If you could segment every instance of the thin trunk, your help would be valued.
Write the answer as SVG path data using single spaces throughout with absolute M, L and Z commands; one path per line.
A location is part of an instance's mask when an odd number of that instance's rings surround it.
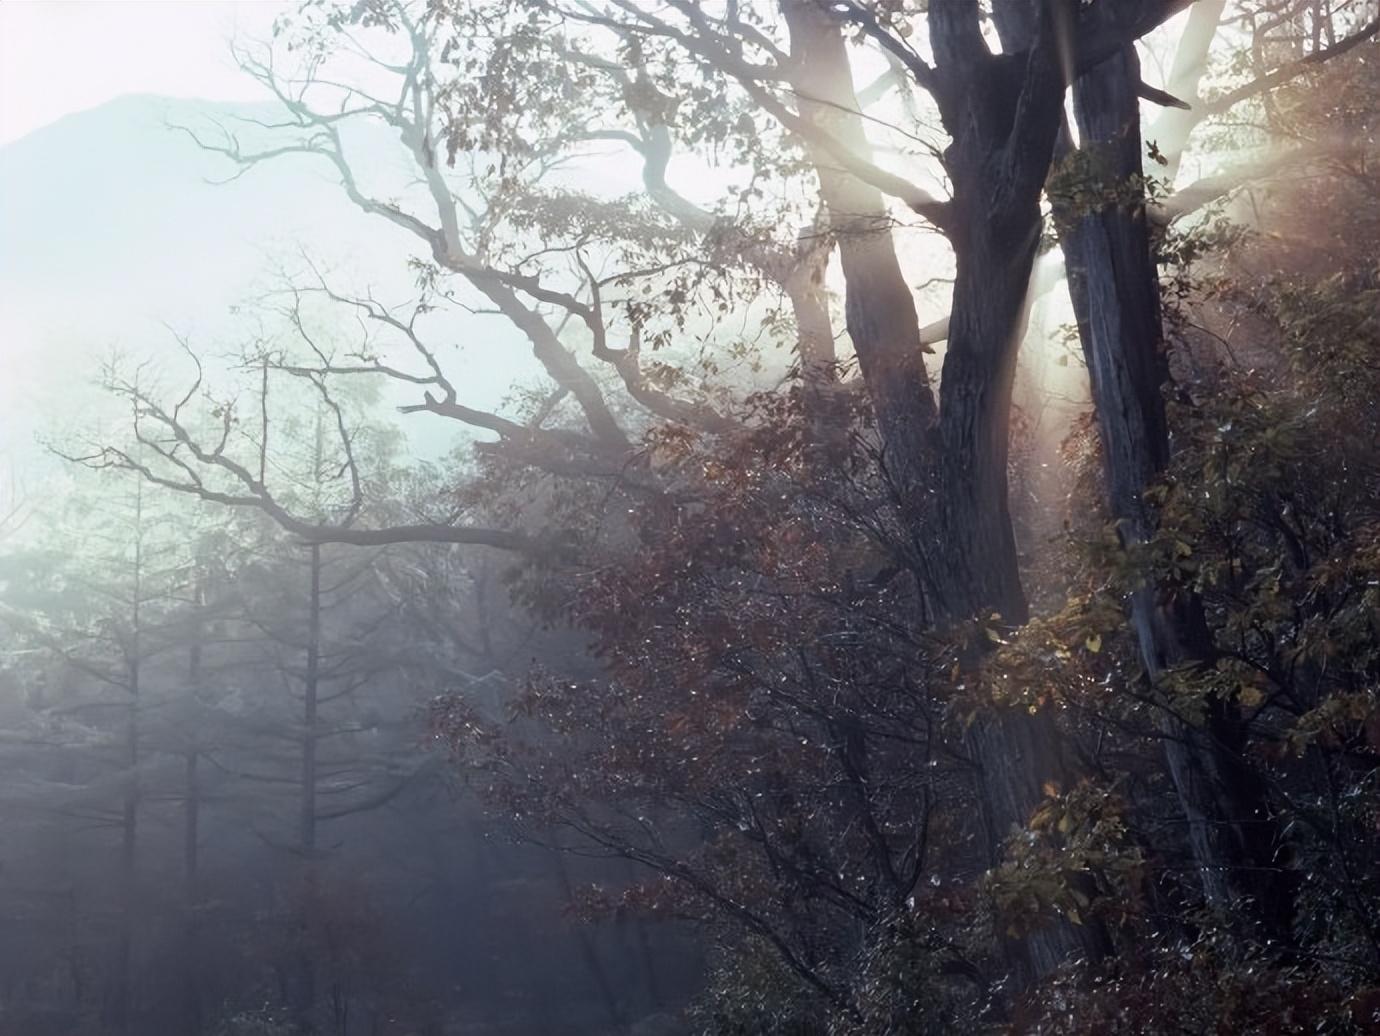
M 140 705 L 142 666 L 143 523 L 144 484 L 142 478 L 135 483 L 134 554 L 132 566 L 131 628 L 126 649 L 127 703 L 122 761 L 125 773 L 121 812 L 120 890 L 121 913 L 117 937 L 113 992 L 110 1012 L 112 1032 L 123 1034 L 132 1033 L 132 962 L 138 821 L 141 792 L 138 770 L 140 762 Z
M 634 939 L 642 968 L 645 986 L 650 1006 L 653 1011 L 660 1011 L 666 1004 L 661 981 L 656 967 L 655 950 L 648 929 L 648 922 L 642 917 L 634 915 L 627 923 L 631 925 Z M 625 874 L 630 884 L 635 883 L 638 878 L 636 867 L 632 860 L 625 860 Z
M 309 546 L 310 589 L 309 594 L 308 635 L 303 690 L 303 718 L 299 813 L 299 841 L 304 877 L 301 893 L 303 915 L 299 924 L 303 940 L 300 950 L 297 1002 L 298 1030 L 306 1034 L 315 1031 L 313 1016 L 315 1005 L 315 971 L 309 937 L 311 928 L 309 912 L 316 909 L 317 781 L 318 713 L 319 700 L 321 627 L 321 550 L 319 542 Z
M 195 1036 L 202 1030 L 201 979 L 199 965 L 199 835 L 201 796 L 199 765 L 200 749 L 193 731 L 193 742 L 185 754 L 183 856 L 186 907 L 184 968 L 185 974 L 184 1029 L 188 1036 Z M 188 689 L 194 710 L 198 705 L 202 663 L 201 627 L 199 621 L 193 627 L 193 637 L 189 652 Z M 197 582 L 193 607 L 199 610 L 204 603 L 202 583 Z
M 1142 493 L 1168 465 L 1169 444 L 1162 389 L 1169 378 L 1162 343 L 1158 278 L 1152 261 L 1144 198 L 1124 199 L 1126 188 L 1139 182 L 1142 166 L 1137 96 L 1138 58 L 1130 47 L 1080 79 L 1074 88 L 1075 108 L 1083 148 L 1092 157 L 1092 170 L 1117 199 L 1090 213 L 1064 211 L 1060 223 L 1072 297 L 1089 373 L 1103 447 L 1109 504 L 1127 547 L 1147 542 L 1154 535 L 1156 520 Z M 1292 912 L 1292 875 L 1280 866 L 1281 840 L 1269 813 L 1266 789 L 1241 756 L 1242 721 L 1229 703 L 1214 701 L 1203 724 L 1190 724 L 1168 713 L 1162 721 L 1167 766 L 1187 823 L 1188 842 L 1207 902 L 1224 907 L 1248 897 L 1268 938 L 1287 940 Z M 1198 601 L 1186 593 L 1168 597 L 1150 584 L 1131 594 L 1130 615 L 1145 671 L 1154 682 L 1176 667 L 1210 659 L 1213 646 Z
M 321 582 L 322 570 L 321 545 L 314 541 L 308 548 L 309 579 L 307 640 L 303 685 L 301 761 L 299 788 L 299 826 L 298 839 L 302 870 L 300 895 L 298 980 L 295 996 L 296 1028 L 301 1033 L 315 1033 L 316 975 L 312 941 L 314 913 L 320 909 L 317 892 L 317 765 L 322 609 Z M 314 513 L 321 515 L 325 457 L 324 415 L 322 407 L 318 405 L 315 415 L 312 479 Z
M 117 938 L 112 1011 L 112 1030 L 123 1035 L 132 1032 L 131 995 L 136 856 L 140 791 L 137 773 L 139 762 L 139 724 L 138 720 L 139 664 L 136 658 L 131 663 L 129 671 L 131 702 L 127 711 L 123 763 L 127 773 L 121 811 L 120 891 L 121 899 L 121 913 Z
M 189 910 L 194 910 L 198 900 L 198 862 L 200 809 L 199 750 L 194 748 L 186 752 L 184 775 L 185 796 L 184 811 L 184 867 L 185 895 Z
M 114 1031 L 124 1034 L 132 1032 L 131 1003 L 132 961 L 136 859 L 140 789 L 137 773 L 140 755 L 140 744 L 138 710 L 140 667 L 137 655 L 131 662 L 129 670 L 129 691 L 131 700 L 127 712 L 123 763 L 127 771 L 126 784 L 122 805 L 120 866 L 121 910 L 120 928 L 117 938 L 114 1003 L 113 1010 Z
M 622 1008 L 587 926 L 578 923 L 571 929 L 587 969 L 615 1031 L 621 1031 L 626 1024 Z M 553 849 L 552 856 L 567 909 L 575 907 L 576 896 L 564 853 Z
M 310 860 L 315 851 L 317 838 L 316 823 L 318 723 L 321 629 L 321 547 L 317 542 L 309 546 L 310 589 L 309 594 L 309 620 L 304 681 L 303 722 L 300 789 L 299 844 L 304 857 Z

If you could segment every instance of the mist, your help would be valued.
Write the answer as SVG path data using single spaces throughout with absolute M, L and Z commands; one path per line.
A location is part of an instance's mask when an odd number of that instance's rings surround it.
M 0 7 L 0 329 L 0 1036 L 898 1036 L 951 1033 L 1380 1033 L 1380 362 L 1380 178 L 1376 154 L 1380 13 L 1374 0 L 952 0 L 919 6 L 874 0 L 385 0 L 147 6 L 40 2 Z M 34 82 L 54 49 L 66 54 L 61 90 Z

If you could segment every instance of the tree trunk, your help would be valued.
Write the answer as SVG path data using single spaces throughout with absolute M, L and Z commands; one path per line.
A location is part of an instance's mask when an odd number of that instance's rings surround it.
M 930 606 L 940 621 L 989 620 L 993 613 L 1005 625 L 1020 625 L 1028 618 L 1010 516 L 1007 485 L 1011 399 L 1017 355 L 1028 312 L 1028 290 L 1042 225 L 1039 201 L 1061 122 L 1064 83 L 1052 6 L 1008 2 L 994 8 L 1005 54 L 993 56 L 982 36 L 976 5 L 930 4 L 931 39 L 942 86 L 935 95 L 952 142 L 943 157 L 953 185 L 952 213 L 945 228 L 956 255 L 956 276 L 940 395 L 936 499 L 931 510 L 935 549 L 929 563 Z M 1051 713 L 998 705 L 973 728 L 972 741 L 981 771 L 985 819 L 993 863 L 1008 831 L 1025 826 L 1052 786 L 1065 790 L 1076 780 Z M 1094 919 L 1080 926 L 1060 917 L 1029 936 L 1011 954 L 1023 982 L 1037 980 L 1074 957 L 1096 961 L 1112 952 L 1108 932 Z
M 186 908 L 184 936 L 185 941 L 183 962 L 184 976 L 183 1031 L 189 1036 L 197 1036 L 202 1030 L 202 1015 L 200 957 L 198 854 L 200 800 L 199 751 L 193 747 L 185 756 L 184 864 Z
M 130 699 L 125 722 L 123 765 L 126 771 L 121 810 L 121 844 L 119 874 L 121 904 L 119 927 L 116 941 L 110 1016 L 112 1033 L 127 1034 L 132 1032 L 131 1004 L 133 935 L 135 910 L 136 856 L 138 833 L 138 815 L 141 796 L 139 776 L 140 746 L 139 713 L 140 679 L 139 639 L 136 632 L 133 651 L 128 667 L 128 691 Z M 138 587 L 136 579 L 136 617 Z
M 121 845 L 119 871 L 120 895 L 120 919 L 116 942 L 109 1018 L 111 1033 L 128 1034 L 132 1032 L 133 935 L 136 904 L 136 862 L 139 810 L 142 792 L 139 771 L 141 752 L 141 687 L 143 639 L 142 635 L 144 578 L 143 521 L 144 484 L 142 478 L 136 483 L 134 505 L 134 553 L 132 561 L 130 629 L 128 642 L 124 645 L 128 702 L 126 710 L 123 751 L 124 784 L 121 807 Z
M 829 230 L 837 240 L 846 287 L 846 324 L 874 412 L 889 469 L 909 507 L 917 506 L 925 483 L 925 442 L 935 411 L 923 357 L 920 328 L 913 296 L 900 268 L 891 234 L 891 218 L 881 192 L 840 168 L 836 160 L 816 147 L 809 150 L 821 185 L 821 194 L 829 213 Z M 864 129 L 840 25 L 814 0 L 782 0 L 781 8 L 790 32 L 792 81 L 801 114 L 865 159 L 872 153 Z
M 940 481 L 943 497 L 936 505 L 939 529 L 932 582 L 932 606 L 942 622 L 999 615 L 1002 626 L 1020 626 L 1029 616 L 1020 579 L 1007 499 L 1009 415 L 1017 345 L 1025 327 L 1027 287 L 1035 253 L 1039 216 L 1036 208 L 1024 241 L 1005 240 L 994 227 L 978 222 L 960 251 L 948 354 L 942 383 Z M 981 772 L 981 789 L 990 863 L 999 862 L 1002 843 L 1014 829 L 1023 829 L 1047 796 L 1047 788 L 1069 789 L 1078 773 L 1064 751 L 1063 738 L 1051 712 L 997 704 L 976 722 L 969 738 Z M 1107 931 L 1093 919 L 1079 926 L 1061 918 L 1028 935 L 1010 954 L 1024 983 L 1035 982 L 1071 959 L 1097 960 L 1112 953 Z M 986 647 L 979 641 L 967 662 L 976 666 Z
M 200 770 L 200 747 L 194 730 L 191 743 L 185 754 L 183 852 L 185 895 L 184 1015 L 183 1024 L 186 1036 L 197 1036 L 202 1030 L 199 914 L 199 848 L 201 793 Z M 188 689 L 193 711 L 198 707 L 202 664 L 202 628 L 199 619 L 194 625 L 189 653 Z M 204 589 L 199 576 L 192 607 L 199 609 L 204 606 Z
M 775 273 L 790 302 L 797 329 L 797 351 L 802 387 L 802 415 L 805 423 L 809 456 L 821 473 L 831 471 L 844 454 L 848 438 L 848 416 L 843 407 L 839 391 L 837 357 L 824 277 L 829 251 L 802 243 L 791 268 Z
M 952 88 L 937 95 L 952 142 L 945 159 L 954 185 L 953 215 L 945 227 L 956 253 L 957 271 L 937 425 L 922 354 L 918 317 L 890 240 L 890 219 L 880 193 L 843 171 L 827 155 L 814 156 L 847 282 L 847 324 L 876 416 L 888 467 L 911 525 L 931 621 L 941 625 L 997 615 L 1008 626 L 1027 619 L 1008 501 L 1007 476 L 1010 405 L 1017 352 L 1027 318 L 1027 290 L 1041 230 L 1039 198 L 1059 126 L 1063 88 L 1052 31 L 1034 15 L 1013 29 L 1026 35 L 1022 70 L 991 54 L 980 36 L 976 5 L 931 4 L 930 19 L 937 60 Z M 1051 715 L 999 707 L 973 730 L 992 863 L 1009 831 L 1024 827 L 1052 785 L 1068 787 L 1070 771 Z M 819 4 L 788 0 L 781 5 L 791 32 L 795 88 L 802 113 L 865 158 L 869 152 L 840 30 Z M 1011 949 L 1023 982 L 1038 979 L 1072 957 L 1101 958 L 1111 948 L 1102 926 L 1056 919 Z M 963 660 L 970 666 L 980 662 L 980 645 Z
M 1098 179 L 1115 197 L 1092 213 L 1063 211 L 1060 223 L 1072 297 L 1090 378 L 1104 455 L 1107 493 L 1124 544 L 1143 544 L 1154 534 L 1156 519 L 1142 494 L 1168 464 L 1169 444 L 1162 389 L 1169 377 L 1163 349 L 1158 277 L 1153 265 L 1143 193 L 1127 201 L 1125 191 L 1137 189 L 1142 168 L 1138 99 L 1139 65 L 1133 47 L 1079 79 L 1073 94 L 1080 135 Z M 1281 839 L 1269 815 L 1267 790 L 1241 756 L 1242 720 L 1230 702 L 1213 701 L 1204 724 L 1190 724 L 1168 713 L 1161 723 L 1167 763 L 1187 825 L 1187 840 L 1207 902 L 1224 907 L 1243 897 L 1250 899 L 1266 937 L 1287 940 L 1292 912 L 1292 877 L 1280 867 Z M 1198 601 L 1182 593 L 1169 599 L 1150 584 L 1131 593 L 1130 615 L 1145 670 L 1153 683 L 1175 667 L 1211 659 L 1212 644 Z
M 296 1007 L 298 1032 L 315 1032 L 314 1014 L 316 994 L 316 977 L 310 936 L 312 932 L 311 913 L 319 909 L 316 893 L 317 793 L 317 764 L 321 634 L 321 548 L 319 543 L 312 543 L 309 548 L 310 585 L 308 607 L 308 634 L 304 683 L 303 720 L 299 812 L 299 848 L 302 855 L 303 876 L 300 931 L 303 939 L 299 952 L 299 984 Z
M 609 977 L 587 926 L 578 923 L 571 930 L 590 978 L 608 1015 L 608 1021 L 615 1031 L 620 1031 L 626 1027 L 623 1009 L 613 983 Z M 570 876 L 565 854 L 559 850 L 553 850 L 551 855 L 567 911 L 576 907 L 576 892 Z
M 316 848 L 316 808 L 319 678 L 321 629 L 321 550 L 319 542 L 309 546 L 310 558 L 309 623 L 304 684 L 303 723 L 299 811 L 299 839 L 301 851 L 306 859 L 310 860 Z
M 941 495 L 934 505 L 934 520 L 941 533 L 931 561 L 931 607 L 938 616 L 964 618 L 998 612 L 1003 623 L 1017 627 L 1028 619 L 1028 607 L 1020 580 L 1008 495 L 1010 412 L 1016 360 L 1028 313 L 1027 291 L 1039 236 L 1039 211 L 1034 203 L 1015 227 L 1005 227 L 988 222 L 976 207 L 954 236 L 957 265 L 947 353 L 942 377 L 938 472 Z

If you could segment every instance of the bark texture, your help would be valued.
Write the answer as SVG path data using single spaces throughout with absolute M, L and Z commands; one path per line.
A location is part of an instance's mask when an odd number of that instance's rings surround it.
M 975 618 L 1017 627 L 1028 618 L 1010 515 L 1007 484 L 1011 399 L 1017 355 L 1026 324 L 1029 286 L 1042 226 L 1039 202 L 1059 130 L 1065 86 L 1059 54 L 1060 14 L 1074 16 L 1069 5 L 1012 0 L 994 6 L 1006 53 L 993 55 L 982 36 L 976 4 L 930 4 L 929 22 L 938 80 L 936 96 L 951 143 L 943 158 L 953 186 L 952 213 L 945 228 L 956 254 L 956 279 L 940 393 L 936 471 L 937 496 L 930 509 L 939 548 L 932 559 L 930 581 L 933 613 L 943 622 Z M 993 862 L 999 858 L 1001 840 L 1014 828 L 1022 828 L 1045 799 L 1047 786 L 1067 788 L 1077 779 L 1051 714 L 1000 705 L 974 728 L 972 741 L 981 769 L 986 823 Z M 1073 958 L 1098 960 L 1112 951 L 1107 931 L 1095 920 L 1079 926 L 1059 917 L 1010 948 L 1018 974 L 1024 982 L 1037 980 Z
M 1074 305 L 1091 384 L 1105 460 L 1106 492 L 1123 541 L 1129 548 L 1146 542 L 1155 534 L 1156 518 L 1143 493 L 1169 463 L 1169 442 L 1162 390 L 1169 376 L 1163 348 L 1159 288 L 1152 257 L 1145 200 L 1138 186 L 1143 164 L 1136 88 L 1140 75 L 1135 49 L 1130 46 L 1077 81 L 1073 97 L 1083 151 L 1091 158 L 1090 168 L 1105 186 L 1105 202 L 1093 212 L 1058 212 Z M 1284 845 L 1270 814 L 1268 791 L 1240 753 L 1244 738 L 1243 722 L 1233 704 L 1214 700 L 1203 723 L 1190 723 L 1170 712 L 1161 721 L 1167 764 L 1187 826 L 1187 840 L 1206 901 L 1224 907 L 1247 899 L 1267 937 L 1287 941 L 1292 913 L 1293 877 L 1283 862 Z M 1153 683 L 1175 668 L 1210 661 L 1213 647 L 1198 601 L 1187 594 L 1170 595 L 1146 584 L 1130 595 L 1130 615 L 1145 670 Z
M 921 331 L 912 292 L 902 273 L 891 234 L 892 220 L 881 192 L 845 170 L 828 152 L 807 144 L 828 213 L 828 230 L 837 241 L 846 287 L 845 321 L 873 409 L 892 474 L 909 507 L 917 503 L 925 481 L 925 441 L 934 416 L 934 403 L 924 362 Z M 841 28 L 822 6 L 810 0 L 783 0 L 782 10 L 790 32 L 792 86 L 797 95 L 800 113 L 860 158 L 872 161 Z

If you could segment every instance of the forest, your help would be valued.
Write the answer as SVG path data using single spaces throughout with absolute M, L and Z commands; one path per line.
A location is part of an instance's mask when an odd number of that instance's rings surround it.
M 5 311 L 89 322 L 45 339 L 13 315 L 0 319 L 15 392 L 39 401 L 0 446 L 0 1036 L 851 1036 L 1380 1033 L 1380 3 L 1375 0 L 292 0 L 275 8 L 270 32 L 223 41 L 259 102 L 170 106 L 147 136 L 72 120 L 0 149 Z M 177 310 L 180 284 L 120 280 L 145 246 L 219 301 Z M 286 228 L 295 212 L 324 212 L 319 236 L 269 236 L 243 199 Z M 256 258 L 246 273 L 215 265 L 220 236 L 239 233 Z M 77 174 L 108 192 L 61 232 Z M 143 189 L 174 229 L 155 237 L 132 199 Z M 204 201 L 180 202 L 155 139 Z M 40 299 L 23 270 L 52 268 L 55 287 Z M 118 295 L 144 315 L 137 327 L 101 301 Z

